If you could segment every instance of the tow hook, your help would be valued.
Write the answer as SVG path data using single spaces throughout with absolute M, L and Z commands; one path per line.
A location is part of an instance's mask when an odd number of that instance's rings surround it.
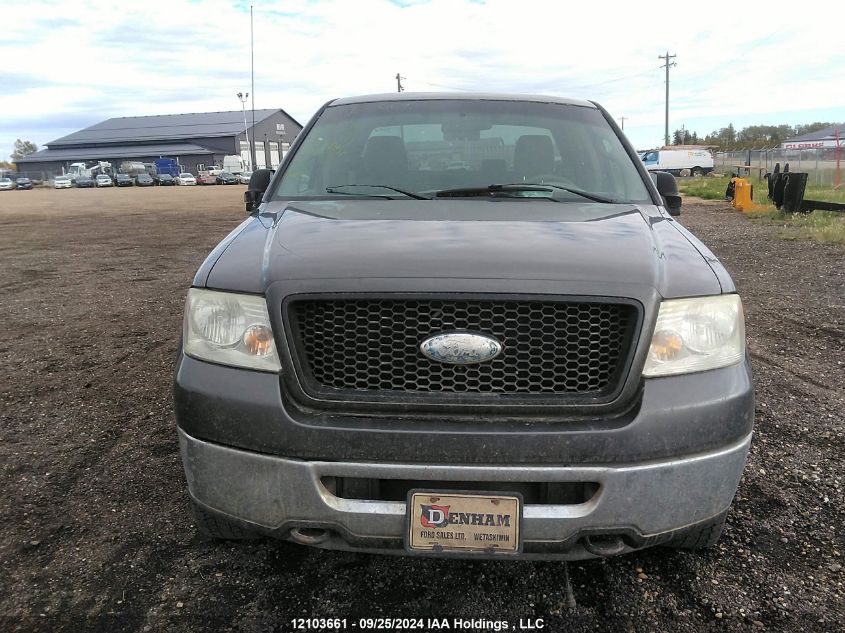
M 291 530 L 290 537 L 296 542 L 302 545 L 316 545 L 329 539 L 330 534 L 327 530 L 320 528 L 299 527 Z
M 625 549 L 625 544 L 623 540 L 620 536 L 609 536 L 597 535 L 595 536 L 585 536 L 582 541 L 585 549 L 592 554 L 603 557 L 614 556 L 622 553 Z

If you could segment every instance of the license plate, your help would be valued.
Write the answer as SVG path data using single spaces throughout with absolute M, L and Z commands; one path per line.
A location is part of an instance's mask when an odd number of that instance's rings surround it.
M 492 493 L 456 492 L 413 490 L 408 493 L 408 509 L 406 539 L 406 549 L 410 552 L 439 553 L 519 554 L 522 547 L 521 520 L 522 516 L 522 499 L 518 494 L 503 495 Z

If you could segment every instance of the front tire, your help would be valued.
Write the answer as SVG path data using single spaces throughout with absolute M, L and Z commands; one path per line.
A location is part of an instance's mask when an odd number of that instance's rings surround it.
M 192 512 L 195 520 L 195 525 L 198 532 L 202 535 L 208 538 L 222 540 L 246 540 L 258 538 L 256 534 L 244 529 L 240 526 L 224 519 L 215 514 L 210 513 L 197 503 L 191 499 Z
M 725 527 L 728 509 L 708 522 L 697 525 L 675 536 L 663 546 L 671 549 L 700 550 L 710 548 L 716 545 L 722 534 Z
M 692 176 L 695 177 L 700 177 L 704 175 L 703 169 L 699 167 L 694 167 L 692 170 Z

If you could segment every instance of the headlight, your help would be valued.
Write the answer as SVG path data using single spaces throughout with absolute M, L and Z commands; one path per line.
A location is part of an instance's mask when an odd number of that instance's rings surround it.
M 191 288 L 188 292 L 183 329 L 185 353 L 196 358 L 226 365 L 266 371 L 279 372 L 280 366 L 268 314 L 265 297 L 245 295 Z
M 643 372 L 644 377 L 664 376 L 702 371 L 727 366 L 741 361 L 745 355 L 745 337 L 742 304 L 737 294 L 663 301 L 660 306 L 653 337 Z

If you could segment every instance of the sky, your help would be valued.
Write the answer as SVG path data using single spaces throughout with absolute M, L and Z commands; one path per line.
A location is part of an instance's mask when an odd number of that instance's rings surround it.
M 7 158 L 17 137 L 40 145 L 111 117 L 241 109 L 237 92 L 254 92 L 254 108 L 282 108 L 304 125 L 322 104 L 335 97 L 395 91 L 397 72 L 407 92 L 472 91 L 546 94 L 596 100 L 624 125 L 625 132 L 638 150 L 662 145 L 664 128 L 665 73 L 659 54 L 676 54 L 670 73 L 670 133 L 681 126 L 702 135 L 732 123 L 736 126 L 845 120 L 845 50 L 841 38 L 841 4 L 822 0 L 743 2 L 733 8 L 702 3 L 580 2 L 519 0 L 317 0 L 253 1 L 255 91 L 250 86 L 250 2 L 101 2 L 3 0 L 0 37 L 0 161 Z

